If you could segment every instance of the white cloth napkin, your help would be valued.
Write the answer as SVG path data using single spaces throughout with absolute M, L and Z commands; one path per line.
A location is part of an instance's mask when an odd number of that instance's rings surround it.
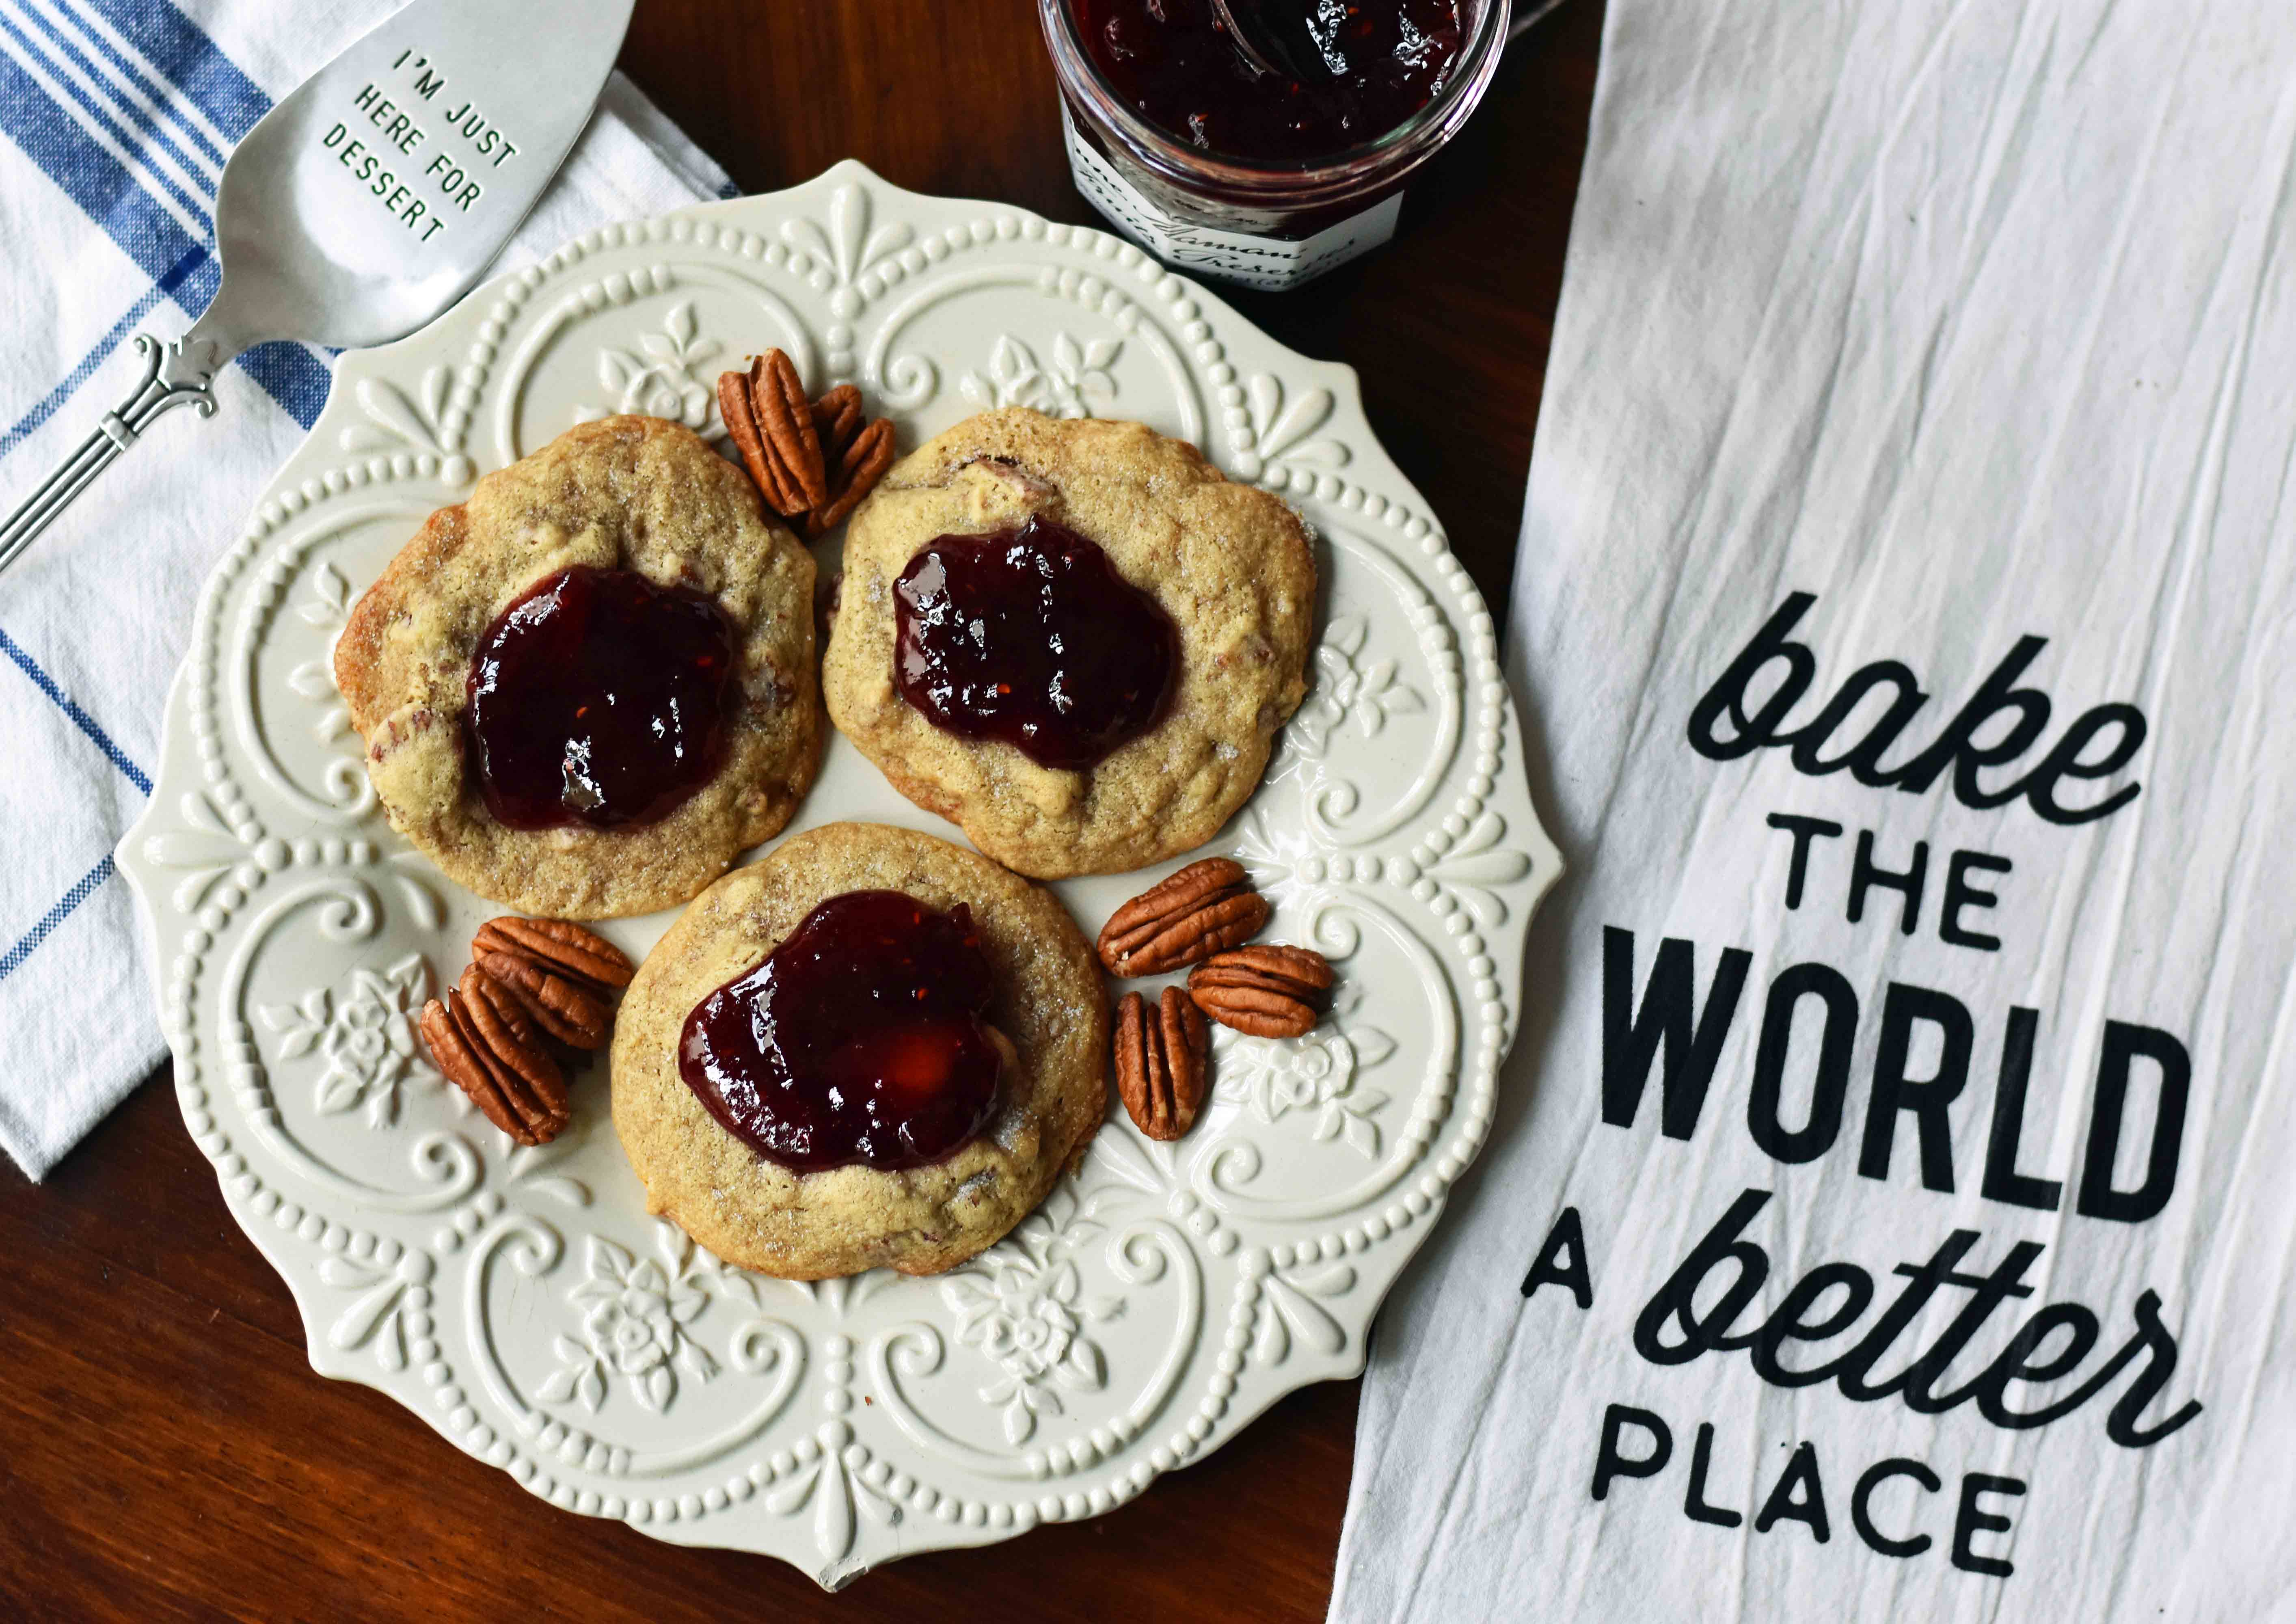
M 1541 797 L 1574 870 L 1533 933 L 1527 1013 L 1488 1150 L 1380 1325 L 1365 1395 L 1333 1620 L 2256 1620 L 2296 1617 L 2296 37 L 2284 0 L 2107 5 L 2084 0 L 1614 0 L 1529 485 L 1510 635 Z
M 217 381 L 215 417 L 168 416 L 0 580 L 0 1142 L 29 1176 L 37 1178 L 160 1060 L 164 1053 L 130 898 L 109 856 L 150 792 L 165 690 L 184 651 L 197 588 L 265 481 L 309 427 L 328 393 L 330 357 L 306 346 L 276 344 L 250 352 Z M 0 329 L 0 493 L 28 491 L 134 385 L 141 364 L 128 340 L 138 329 L 172 338 L 201 310 L 217 277 L 209 215 L 224 155 L 273 102 L 395 8 L 385 0 L 0 0 L 0 270 L 14 314 Z M 525 263 L 585 229 L 731 193 L 726 176 L 617 74 L 596 116 L 502 261 Z

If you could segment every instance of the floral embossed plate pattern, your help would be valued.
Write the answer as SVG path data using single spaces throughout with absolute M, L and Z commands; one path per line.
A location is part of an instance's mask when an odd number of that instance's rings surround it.
M 486 287 L 414 338 L 341 359 L 329 405 L 208 584 L 169 705 L 160 785 L 119 857 L 147 908 L 182 1110 L 235 1216 L 295 1293 L 317 1371 L 375 1386 L 559 1507 L 625 1521 L 666 1540 L 771 1553 L 833 1587 L 890 1558 L 1103 1513 L 1218 1444 L 1292 1388 L 1359 1370 L 1373 1312 L 1488 1129 L 1496 1069 L 1518 1020 L 1522 931 L 1560 864 L 1534 818 L 1490 615 L 1424 505 L 1373 439 L 1347 369 L 1302 359 L 1126 243 L 1004 207 L 910 195 L 849 162 L 797 189 L 602 230 Z M 646 1211 L 611 1124 L 603 1062 L 575 1077 L 575 1127 L 549 1147 L 516 1149 L 430 1070 L 414 1029 L 422 1002 L 460 971 L 472 930 L 497 909 L 447 882 L 387 828 L 332 680 L 331 646 L 349 603 L 429 513 L 579 419 L 616 411 L 658 413 L 716 435 L 714 376 L 769 344 L 788 350 L 813 390 L 851 379 L 912 446 L 978 408 L 1005 404 L 1135 418 L 1197 443 L 1231 476 L 1284 495 L 1316 528 L 1325 586 L 1312 687 L 1254 800 L 1210 848 L 1242 859 L 1276 907 L 1266 939 L 1319 946 L 1341 976 L 1332 1014 L 1306 1038 L 1267 1041 L 1217 1029 L 1215 1098 L 1185 1140 L 1148 1143 L 1116 1106 L 1082 1169 L 1004 1243 L 951 1275 L 791 1284 L 727 1267 Z M 857 817 L 958 833 L 906 801 L 834 734 L 794 828 Z M 1059 886 L 1087 932 L 1164 869 Z M 667 927 L 661 915 L 603 927 L 635 956 Z

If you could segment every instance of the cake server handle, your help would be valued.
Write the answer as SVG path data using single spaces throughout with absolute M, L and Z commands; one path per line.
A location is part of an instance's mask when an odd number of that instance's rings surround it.
M 134 391 L 113 410 L 102 416 L 98 426 L 0 526 L 0 571 L 4 571 L 32 540 L 160 414 L 180 405 L 194 405 L 202 417 L 213 414 L 212 366 L 202 366 L 185 351 L 192 336 L 167 342 L 139 332 L 134 341 L 144 358 L 144 377 Z M 211 359 L 215 347 L 202 342 L 194 348 Z

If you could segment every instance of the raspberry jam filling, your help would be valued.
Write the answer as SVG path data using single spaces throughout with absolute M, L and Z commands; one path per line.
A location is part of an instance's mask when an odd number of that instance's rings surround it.
M 734 630 L 710 597 L 687 588 L 661 586 L 632 571 L 578 566 L 548 576 L 508 607 L 481 636 L 467 682 L 466 752 L 492 816 L 507 827 L 528 831 L 577 824 L 609 828 L 658 823 L 709 780 L 723 762 L 735 694 Z
M 865 890 L 825 899 L 762 963 L 712 992 L 688 1015 L 681 1037 L 678 1064 L 685 1081 L 719 1123 L 771 1161 L 802 1173 L 855 1164 L 894 1171 L 940 1161 L 982 1131 L 997 1111 L 1000 1054 L 982 1020 L 994 993 L 992 976 L 966 906 L 942 914 L 900 892 Z
M 1308 163 L 1370 142 L 1402 125 L 1429 103 L 1447 81 L 1464 39 L 1458 0 L 1321 0 L 1316 4 L 1259 4 L 1250 8 L 1280 36 L 1290 62 L 1321 62 L 1325 70 L 1313 84 L 1255 70 L 1221 27 L 1210 0 L 1072 0 L 1083 44 L 1117 97 L 1177 140 L 1218 156 Z
M 937 726 L 963 737 L 996 739 L 1012 744 L 1040 766 L 1070 770 L 1089 767 L 1160 721 L 1174 685 L 1180 647 L 1176 627 L 1153 598 L 1121 578 L 1099 545 L 1055 521 L 1033 515 L 1018 529 L 938 537 L 911 560 L 896 584 L 895 680 L 901 695 Z

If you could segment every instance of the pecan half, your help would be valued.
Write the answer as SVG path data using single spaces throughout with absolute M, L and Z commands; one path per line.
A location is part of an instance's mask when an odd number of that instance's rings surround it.
M 602 938 L 571 923 L 504 916 L 486 923 L 472 937 L 472 950 L 474 964 L 509 992 L 547 1035 L 579 1049 L 602 1047 L 610 1033 L 613 1012 L 608 997 L 612 989 L 627 985 L 633 972 L 627 958 Z
M 1167 987 L 1152 1017 L 1141 993 L 1127 994 L 1119 1005 L 1112 1062 L 1119 1093 L 1134 1123 L 1152 1140 L 1177 1140 L 1193 1126 L 1206 1094 L 1209 1044 L 1203 1016 L 1179 988 Z
M 551 1037 L 575 1048 L 592 1050 L 603 1046 L 610 1034 L 613 1011 L 604 999 L 575 980 L 544 969 L 515 954 L 496 951 L 474 954 L 474 964 L 507 989 L 536 1023 Z
M 833 470 L 864 422 L 861 396 L 857 387 L 849 382 L 838 385 L 812 403 L 811 411 L 826 468 Z
M 806 507 L 816 506 L 828 499 L 829 488 L 823 453 L 809 403 L 792 362 L 784 351 L 773 348 L 755 360 L 749 378 L 752 404 L 761 433 L 801 496 Z
M 718 378 L 720 413 L 747 468 L 768 504 L 784 518 L 799 518 L 830 500 L 829 478 L 812 408 L 788 355 L 776 348 L 756 358 L 748 374 L 728 372 Z
M 832 480 L 836 494 L 806 516 L 807 537 L 815 539 L 844 520 L 875 485 L 894 460 L 893 428 L 890 420 L 880 418 L 857 430 L 841 449 Z M 857 404 L 853 414 L 857 418 Z
M 1237 1030 L 1261 1037 L 1297 1037 L 1313 1029 L 1334 976 L 1327 960 L 1313 950 L 1286 946 L 1252 946 L 1215 955 L 1189 974 L 1189 995 L 1205 1015 Z
M 729 435 L 767 505 L 783 517 L 803 510 L 803 504 L 784 480 L 779 467 L 768 451 L 752 406 L 748 374 L 729 371 L 719 377 L 718 390 L 720 412 Z
M 527 959 L 538 967 L 585 983 L 599 992 L 627 986 L 635 969 L 624 953 L 603 938 L 571 922 L 502 915 L 481 925 L 472 939 L 472 953 L 506 952 Z
M 1113 974 L 1125 977 L 1151 976 L 1195 963 L 1246 941 L 1267 922 L 1269 906 L 1252 888 L 1242 865 L 1228 858 L 1207 858 L 1187 865 L 1118 909 L 1104 924 L 1095 946 L 1103 964 Z
M 515 998 L 473 964 L 444 998 L 427 1001 L 419 1023 L 424 1040 L 441 1073 L 473 1101 L 488 1120 L 521 1144 L 541 1144 L 555 1137 L 570 1120 L 567 1092 L 558 1066 Z

